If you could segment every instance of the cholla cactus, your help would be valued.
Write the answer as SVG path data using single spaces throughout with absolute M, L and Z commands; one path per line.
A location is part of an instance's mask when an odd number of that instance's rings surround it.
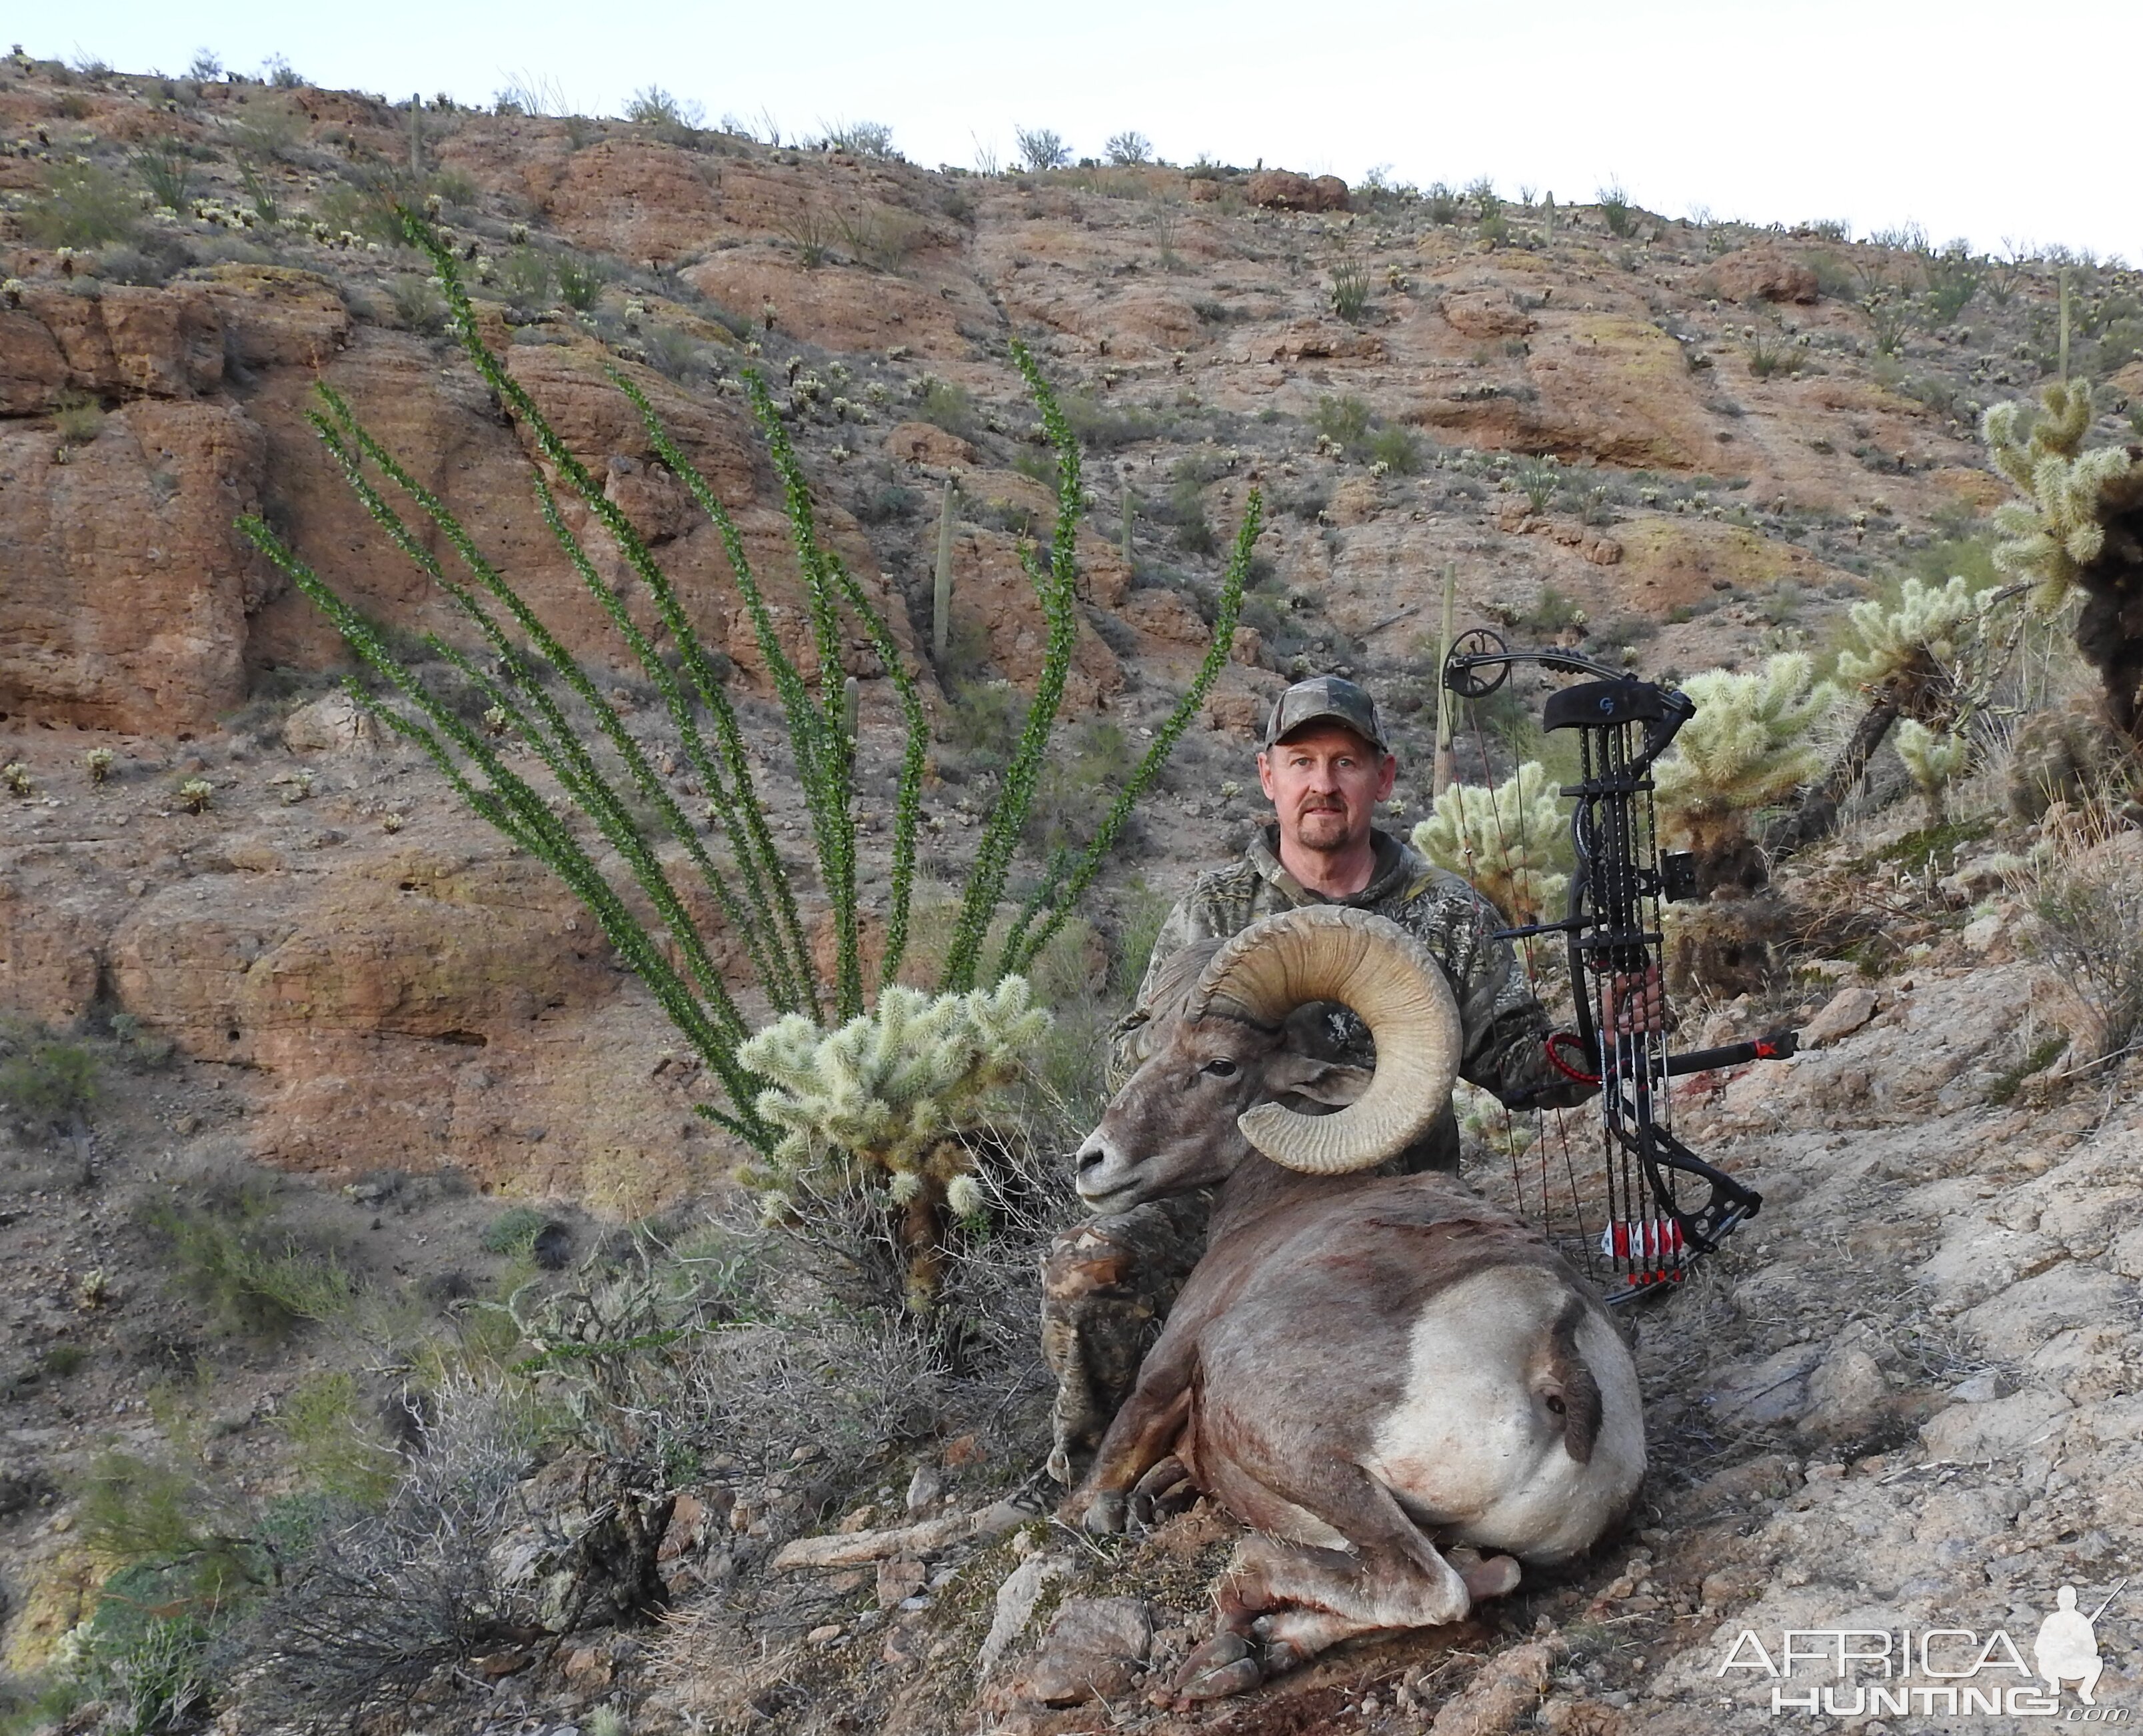
M 2081 448 L 2092 410 L 2088 385 L 2072 381 L 2049 387 L 2027 444 L 2016 440 L 2020 405 L 1997 405 L 1988 411 L 1982 428 L 1997 466 L 2026 497 L 1997 509 L 1995 523 L 2004 537 L 1993 555 L 2002 570 L 2032 583 L 2032 601 L 2042 610 L 2057 606 L 2077 589 L 2086 597 L 2076 626 L 2076 648 L 2099 673 L 2106 720 L 2132 739 L 2143 736 L 2143 633 L 2136 632 L 2130 616 L 2143 580 L 2143 447 Z
M 34 787 L 27 766 L 20 762 L 11 762 L 0 769 L 0 787 L 3 787 L 11 794 L 19 798 L 27 797 L 32 794 Z
M 1923 684 L 1955 660 L 1979 621 L 1979 605 L 1966 579 L 1957 575 L 1939 587 L 1908 577 L 1894 609 L 1874 599 L 1855 604 L 1849 612 L 1850 623 L 1860 645 L 1841 650 L 1837 667 L 1842 678 L 1864 688 L 1874 688 L 1906 676 Z
M 1683 684 L 1697 710 L 1655 770 L 1658 800 L 1671 827 L 1700 858 L 1700 884 L 1720 884 L 1736 868 L 1755 870 L 1750 884 L 1761 882 L 1760 863 L 1752 863 L 1747 820 L 1755 810 L 1779 804 L 1821 769 L 1820 755 L 1810 740 L 1811 730 L 1835 703 L 1835 689 L 1814 681 L 1810 660 L 1800 653 L 1782 653 L 1771 657 L 1758 674 L 1705 671 Z
M 88 750 L 85 755 L 85 764 L 91 783 L 100 785 L 106 780 L 116 759 L 114 750 L 107 747 L 98 747 Z
M 1931 823 L 1940 823 L 1944 817 L 1947 787 L 1962 774 L 1970 759 L 1971 742 L 1964 732 L 1945 733 L 1931 730 L 1915 719 L 1905 718 L 1898 724 L 1895 739 L 1897 752 L 1927 802 Z
M 210 804 L 213 796 L 213 785 L 205 779 L 195 778 L 187 780 L 180 786 L 177 793 L 180 801 L 188 812 L 197 814 L 205 811 Z
M 1436 798 L 1432 814 L 1413 828 L 1413 845 L 1432 862 L 1463 876 L 1517 924 L 1543 921 L 1567 888 L 1568 830 L 1544 767 L 1529 760 L 1509 780 L 1492 790 L 1484 786 L 1451 784 Z
M 874 1009 L 829 1033 L 801 1015 L 789 1015 L 756 1034 L 738 1051 L 740 1062 L 771 1083 L 756 1101 L 760 1115 L 782 1133 L 766 1170 L 750 1178 L 768 1190 L 777 1209 L 795 1190 L 816 1191 L 859 1179 L 883 1184 L 891 1204 L 901 1209 L 901 1239 L 908 1253 L 908 1298 L 911 1308 L 926 1312 L 938 1288 L 942 1213 L 971 1220 L 982 1213 L 983 1193 L 972 1175 L 973 1155 L 957 1135 L 982 1125 L 997 1106 L 999 1091 L 1020 1075 L 1022 1056 L 1050 1026 L 1048 1012 L 1035 1006 L 1026 979 L 1012 975 L 992 988 L 934 996 L 897 985 L 883 988 Z
M 1525 1155 L 1539 1136 L 1539 1117 L 1529 1115 L 1517 1117 L 1490 1091 L 1473 1087 L 1462 1081 L 1454 1086 L 1453 1104 L 1462 1138 L 1484 1147 L 1499 1157 L 1515 1158 Z
M 1982 431 L 1995 464 L 2026 499 L 1997 507 L 1994 522 L 2004 538 L 1993 552 L 1997 566 L 2006 573 L 2034 582 L 2033 602 L 2043 611 L 2057 607 L 2088 570 L 2106 555 L 2108 518 L 2143 502 L 2143 476 L 2130 451 L 2119 447 L 2081 449 L 2093 413 L 2090 384 L 2072 380 L 2048 386 L 2027 443 L 2016 438 L 2022 405 L 2012 402 L 1990 407 L 1983 418 Z

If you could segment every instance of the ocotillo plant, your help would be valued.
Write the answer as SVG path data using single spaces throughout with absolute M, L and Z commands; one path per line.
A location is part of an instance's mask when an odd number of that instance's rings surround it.
M 661 700 L 718 843 L 705 840 L 606 694 L 446 507 L 366 429 L 346 400 L 324 385 L 311 423 L 372 518 L 475 628 L 480 655 L 431 635 L 428 649 L 476 690 L 486 723 L 472 724 L 414 669 L 257 516 L 240 520 L 244 532 L 319 606 L 382 687 L 349 681 L 357 701 L 426 754 L 470 807 L 564 879 L 707 1066 L 727 1100 L 700 1110 L 765 1158 L 781 1145 L 784 1125 L 761 1102 L 771 1083 L 740 1054 L 754 1028 L 695 922 L 675 876 L 696 873 L 770 1009 L 824 1029 L 866 1016 L 855 792 L 859 742 L 840 640 L 844 612 L 869 642 L 895 690 L 903 720 L 879 981 L 890 982 L 906 947 L 928 728 L 917 683 L 867 594 L 819 535 L 809 487 L 763 379 L 746 371 L 745 395 L 782 486 L 802 584 L 808 670 L 789 655 L 731 513 L 672 438 L 640 386 L 616 369 L 610 378 L 640 413 L 651 448 L 713 522 L 784 717 L 836 944 L 824 980 L 751 769 L 751 753 L 718 660 L 701 640 L 671 581 L 633 525 L 483 338 L 453 254 L 420 216 L 403 211 L 406 239 L 430 255 L 462 347 L 492 393 L 537 450 L 530 483 L 546 525 Z M 1059 460 L 1059 507 L 1047 565 L 1028 545 L 1021 552 L 1048 626 L 1044 666 L 1013 754 L 981 833 L 939 992 L 958 996 L 1022 968 L 1052 936 L 1100 870 L 1132 804 L 1149 785 L 1226 660 L 1260 513 L 1255 491 L 1226 568 L 1212 649 L 1085 853 L 1053 861 L 993 960 L 982 956 L 1054 726 L 1076 639 L 1076 534 L 1082 502 L 1078 446 L 1032 356 L 1015 341 L 1014 353 Z M 662 638 L 642 626 L 565 517 L 548 474 L 591 514 L 646 593 Z M 515 740 L 531 749 L 557 790 L 542 789 L 507 757 Z M 452 573 L 400 503 L 436 529 L 462 572 Z

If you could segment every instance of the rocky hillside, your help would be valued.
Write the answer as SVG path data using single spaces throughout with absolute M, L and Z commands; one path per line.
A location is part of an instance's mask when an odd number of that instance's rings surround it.
M 599 665 L 616 645 L 537 513 L 527 452 L 443 332 L 420 256 L 397 245 L 394 199 L 427 201 L 454 238 L 489 331 L 525 386 L 658 551 L 709 639 L 731 659 L 779 813 L 801 833 L 727 557 L 605 372 L 648 391 L 794 622 L 794 571 L 741 374 L 776 391 L 843 557 L 882 606 L 934 706 L 928 871 L 953 882 L 1007 715 L 1002 687 L 1032 685 L 1042 620 L 1019 566 L 1018 542 L 1054 511 L 1047 451 L 1008 353 L 1022 339 L 1061 393 L 1087 452 L 1064 824 L 1166 711 L 1200 655 L 1222 549 L 1256 487 L 1269 515 L 1232 662 L 1097 913 L 1089 964 L 1103 975 L 1156 896 L 1246 831 L 1249 737 L 1273 692 L 1309 670 L 1339 669 L 1379 693 L 1407 758 L 1396 814 L 1425 799 L 1443 575 L 1455 572 L 1460 624 L 1563 638 L 1653 675 L 1736 665 L 1770 648 L 1820 642 L 1833 617 L 1896 574 L 1985 561 L 1978 516 L 2003 490 L 1972 433 L 1979 408 L 2050 374 L 2061 342 L 2058 272 L 1816 230 L 1698 226 L 1617 205 L 1561 210 L 1201 166 L 928 172 L 893 158 L 774 148 L 724 133 L 592 120 L 396 107 L 358 94 L 0 64 L 0 1010 L 16 1050 L 37 1031 L 87 1031 L 106 1095 L 88 1130 L 22 1120 L 0 1151 L 0 1594 L 9 1666 L 42 1667 L 105 1570 L 74 1542 L 82 1483 L 101 1448 L 166 1449 L 259 1494 L 294 1484 L 290 1419 L 323 1380 L 354 1377 L 375 1409 L 407 1368 L 384 1369 L 345 1318 L 331 1340 L 261 1338 L 225 1317 L 229 1287 L 166 1288 L 174 1200 L 221 1200 L 429 1316 L 531 1271 L 542 1231 L 562 1264 L 602 1244 L 603 1228 L 719 1191 L 735 1154 L 691 1112 L 700 1081 L 589 918 L 336 693 L 339 641 L 234 531 L 261 512 L 345 596 L 420 655 L 447 605 L 371 526 L 304 422 L 315 383 L 330 386 L 443 499 L 572 645 Z M 1258 1699 L 1181 1728 L 1715 1729 L 1769 1709 L 1737 1683 L 1731 1711 L 1714 1654 L 1743 1625 L 2003 1625 L 2027 1645 L 2058 1582 L 2096 1601 L 2143 1551 L 2131 1487 L 2135 1279 L 2121 1067 L 2019 1094 L 2052 1060 L 2018 1009 L 2085 1027 L 2032 962 L 1998 796 L 1936 843 L 1879 814 L 1810 867 L 1792 898 L 1861 916 L 1740 1006 L 1712 1008 L 1721 1031 L 1825 1012 L 1834 1041 L 1692 1098 L 1682 1113 L 1771 1202 L 1748 1234 L 1645 1330 L 1659 1468 L 1633 1534 L 1569 1584 L 1527 1591 L 1456 1634 L 1339 1654 Z M 808 1441 L 791 1463 L 709 1463 L 642 1541 L 685 1620 L 552 1644 L 522 1637 L 438 1684 L 439 1729 L 521 1729 L 616 1705 L 639 1729 L 1084 1729 L 1130 1715 L 1198 1633 L 1227 1524 L 1209 1511 L 1119 1556 L 1091 1554 L 1011 1506 L 1030 1466 L 1000 1438 L 819 1476 Z M 2143 304 L 2131 273 L 2071 272 L 2071 360 L 2110 382 L 2101 433 L 2129 433 Z M 824 1570 L 776 1575 L 746 1620 L 724 1603 L 792 1534 L 962 1523 Z M 932 578 L 940 511 L 955 512 L 948 651 L 932 656 Z M 867 738 L 889 732 L 883 670 L 851 645 Z M 2104 1699 L 2133 1691 L 2132 1630 L 2109 1617 Z M 544 1204 L 512 1233 L 487 1194 Z M 646 709 L 652 693 L 618 665 L 619 703 Z

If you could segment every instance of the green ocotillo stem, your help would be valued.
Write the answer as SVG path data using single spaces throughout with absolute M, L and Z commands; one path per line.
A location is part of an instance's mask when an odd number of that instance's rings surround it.
M 942 675 L 948 650 L 953 582 L 952 563 L 955 518 L 956 483 L 949 473 L 945 481 L 942 499 L 933 595 L 933 661 Z

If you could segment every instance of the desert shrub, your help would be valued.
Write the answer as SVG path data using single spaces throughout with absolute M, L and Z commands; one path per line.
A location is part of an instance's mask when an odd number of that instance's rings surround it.
M 1061 136 L 1052 129 L 1027 127 L 1014 126 L 1014 138 L 1022 161 L 1029 172 L 1038 173 L 1062 168 L 1070 161 L 1070 151 Z
M 121 181 L 107 170 L 91 161 L 50 165 L 42 174 L 43 186 L 21 209 L 17 218 L 25 238 L 39 247 L 87 249 L 131 240 L 139 227 L 140 206 Z
M 1104 146 L 1106 161 L 1114 166 L 1130 166 L 1144 165 L 1152 161 L 1153 147 L 1146 136 L 1135 130 L 1125 130 L 1110 136 Z
M 1158 418 L 1141 408 L 1109 404 L 1090 393 L 1071 393 L 1062 401 L 1065 418 L 1082 445 L 1095 450 L 1111 451 L 1160 436 L 1165 431 Z
M 1596 191 L 1596 201 L 1610 234 L 1621 238 L 1627 238 L 1634 235 L 1636 227 L 1636 212 L 1626 191 L 1619 182 L 1611 182 Z
M 287 1575 L 285 1587 L 229 1634 L 216 1655 L 235 1675 L 240 1703 L 265 1720 L 310 1729 L 350 1720 L 369 1709 L 406 1700 L 435 1669 L 507 1643 L 513 1625 L 490 1550 L 512 1522 L 518 1488 L 538 1440 L 528 1403 L 504 1381 L 457 1377 L 441 1384 L 421 1429 L 421 1441 L 381 1511 L 319 1526 L 309 1555 Z
M 186 1198 L 154 1202 L 145 1211 L 145 1223 L 171 1256 L 176 1287 L 204 1306 L 218 1325 L 238 1333 L 272 1338 L 285 1334 L 303 1321 L 332 1322 L 346 1317 L 358 1296 L 356 1282 L 332 1249 L 309 1244 L 280 1224 L 272 1199 L 258 1188 L 209 1187 Z
M 510 1207 L 485 1226 L 479 1237 L 480 1244 L 487 1253 L 503 1255 L 525 1253 L 547 1221 L 546 1214 L 532 1206 L 522 1204 Z
M 1311 411 L 1311 424 L 1320 438 L 1339 445 L 1350 456 L 1359 456 L 1365 448 L 1375 418 L 1365 399 L 1349 394 L 1321 398 Z
M 1034 840 L 1044 853 L 1066 848 L 1082 848 L 1090 839 L 1106 804 L 1106 792 L 1119 787 L 1135 769 L 1140 753 L 1120 725 L 1097 720 L 1076 727 L 1052 759 L 1037 790 Z
M 233 126 L 232 137 L 241 156 L 255 160 L 291 161 L 299 156 L 307 136 L 307 124 L 303 116 L 285 101 L 265 102 L 257 100 L 248 104 L 243 117 Z
M 1517 619 L 1517 624 L 1537 637 L 1550 639 L 1586 624 L 1587 615 L 1574 599 L 1551 583 L 1543 586 L 1535 602 Z
M 686 139 L 700 127 L 705 114 L 699 102 L 681 100 L 660 85 L 651 84 L 635 91 L 626 104 L 626 118 L 634 124 L 647 126 L 659 136 L 675 142 Z
M 428 335 L 435 335 L 443 329 L 448 314 L 445 302 L 428 279 L 414 274 L 397 273 L 387 280 L 388 296 L 401 324 L 409 330 Z
M 64 1128 L 93 1105 L 101 1092 L 101 1068 L 94 1051 L 79 1041 L 42 1034 L 34 1029 L 0 1034 L 0 1110 L 25 1123 L 39 1127 Z
M 1537 513 L 1545 512 L 1553 500 L 1560 484 L 1561 472 L 1552 459 L 1545 458 L 1534 461 L 1521 468 L 1516 478 L 1519 492 L 1527 501 L 1531 510 Z
M 1367 455 L 1372 464 L 1382 463 L 1392 474 L 1416 475 L 1423 467 L 1423 457 L 1420 438 L 1411 431 L 1398 425 L 1385 425 L 1372 434 L 1368 443 Z
M 2066 835 L 2057 838 L 2032 877 L 2029 898 L 2037 923 L 2032 945 L 2043 959 L 2080 996 L 2096 1017 L 2096 1053 L 2103 1057 L 2125 1051 L 2143 1033 L 2143 877 L 2133 855 L 2109 842 L 2113 825 L 2103 811 L 2094 808 L 2073 817 Z
M 1459 195 L 1446 183 L 1438 181 L 1431 184 L 1423 195 L 1425 210 L 1430 222 L 1439 226 L 1456 224 L 1462 212 Z
M 979 413 L 971 393 L 966 387 L 933 377 L 927 381 L 918 408 L 920 418 L 962 438 L 972 440 L 979 438 L 982 430 Z
M 510 301 L 523 310 L 545 306 L 551 301 L 557 281 L 553 261 L 540 250 L 523 244 L 509 248 L 499 259 L 498 279 Z
M 822 141 L 826 148 L 837 152 L 878 158 L 893 157 L 892 126 L 883 123 L 866 121 L 839 123 L 828 128 Z
M 1186 555 L 1202 556 L 1212 554 L 1219 547 L 1218 537 L 1205 512 L 1204 502 L 1205 478 L 1199 473 L 1193 461 L 1180 461 L 1167 503 L 1166 516 L 1173 526 L 1176 547 Z

